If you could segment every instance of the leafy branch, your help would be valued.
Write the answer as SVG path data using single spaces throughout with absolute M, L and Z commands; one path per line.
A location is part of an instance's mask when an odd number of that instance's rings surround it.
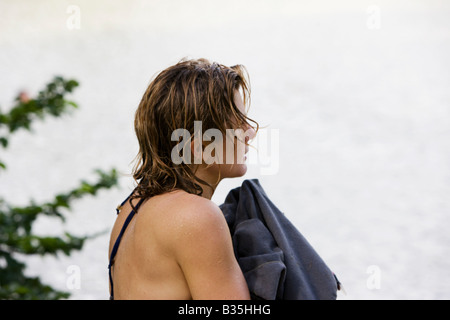
M 0 299 L 60 299 L 69 297 L 69 293 L 56 290 L 49 286 L 42 283 L 39 277 L 30 277 L 25 275 L 26 264 L 19 258 L 28 255 L 55 255 L 62 253 L 69 256 L 73 250 L 81 250 L 86 240 L 96 235 L 78 237 L 68 232 L 63 232 L 61 236 L 40 236 L 32 233 L 33 224 L 40 215 L 59 219 L 64 222 L 65 218 L 64 211 L 70 210 L 73 201 L 89 195 L 95 197 L 100 189 L 109 189 L 118 184 L 118 177 L 116 169 L 105 171 L 97 169 L 96 173 L 98 177 L 97 182 L 92 183 L 82 180 L 79 186 L 67 192 L 57 194 L 52 201 L 39 204 L 32 201 L 27 205 L 22 207 L 12 205 L 0 196 Z M 16 103 L 9 112 L 5 113 L 0 112 L 0 146 L 5 150 L 8 146 L 11 135 L 21 129 L 30 130 L 33 121 L 43 119 L 47 116 L 58 117 L 72 108 L 77 108 L 77 104 L 65 99 L 65 95 L 72 92 L 79 84 L 74 80 L 66 80 L 61 77 L 55 77 L 34 99 L 30 99 L 26 94 L 22 93 L 15 99 Z M 6 169 L 6 165 L 0 161 L 0 169 Z
M 68 107 L 79 108 L 75 102 L 63 99 L 67 93 L 71 93 L 79 84 L 76 80 L 66 80 L 58 75 L 41 91 L 35 99 L 30 99 L 26 93 L 21 93 L 15 98 L 16 104 L 9 112 L 3 113 L 0 109 L 0 146 L 6 148 L 9 143 L 10 135 L 20 129 L 30 130 L 32 122 L 38 119 L 43 119 L 47 115 L 57 117 L 68 111 Z M 6 165 L 0 161 L 0 168 L 5 169 Z

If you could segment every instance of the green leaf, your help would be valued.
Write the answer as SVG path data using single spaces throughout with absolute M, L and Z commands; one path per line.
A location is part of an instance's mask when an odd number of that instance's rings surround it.
M 8 139 L 5 137 L 0 137 L 0 143 L 2 146 L 2 147 L 6 148 L 8 145 Z

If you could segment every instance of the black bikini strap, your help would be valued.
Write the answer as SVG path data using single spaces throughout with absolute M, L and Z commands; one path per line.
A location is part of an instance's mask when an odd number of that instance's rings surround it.
M 117 214 L 119 214 L 121 209 L 123 206 L 129 199 L 133 194 L 135 190 L 135 188 L 130 194 L 121 204 L 117 206 L 116 211 Z
M 132 209 L 124 223 L 118 236 L 116 240 L 110 255 L 109 266 L 108 264 L 109 273 L 109 277 L 111 289 L 111 297 L 109 298 L 113 299 L 114 295 L 111 268 L 114 263 L 114 259 L 116 255 L 123 235 L 127 227 L 133 218 L 140 206 L 143 202 L 144 199 L 141 199 L 135 207 L 135 209 Z M 121 206 L 128 200 L 131 195 L 121 204 Z

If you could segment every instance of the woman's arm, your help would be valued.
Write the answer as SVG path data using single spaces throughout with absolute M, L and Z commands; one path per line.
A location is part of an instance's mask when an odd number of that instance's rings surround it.
M 236 299 L 250 299 L 249 291 L 244 277 L 234 255 L 230 233 L 225 219 L 219 207 L 209 200 L 199 199 L 186 207 L 178 224 L 178 229 L 172 243 L 176 259 L 183 272 L 187 282 L 193 299 L 215 300 Z

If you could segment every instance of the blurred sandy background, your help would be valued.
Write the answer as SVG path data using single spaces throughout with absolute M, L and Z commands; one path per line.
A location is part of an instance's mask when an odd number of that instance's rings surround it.
M 309 1 L 276 0 L 228 1 L 104 1 L 58 0 L 26 1 L 0 0 L 0 105 L 5 111 L 21 89 L 33 95 L 56 74 L 77 79 L 81 85 L 71 97 L 81 106 L 73 115 L 34 124 L 34 134 L 20 132 L 11 139 L 9 148 L 0 155 L 9 168 L 0 174 L 1 195 L 14 204 L 27 204 L 30 197 L 38 201 L 48 200 L 57 192 L 71 189 L 83 178 L 94 178 L 93 169 L 116 167 L 123 173 L 119 189 L 101 193 L 98 198 L 77 202 L 66 224 L 40 219 L 35 231 L 44 234 L 58 234 L 65 229 L 80 235 L 110 229 L 115 218 L 115 206 L 132 190 L 133 182 L 128 175 L 137 149 L 132 116 L 152 75 L 185 57 L 204 57 L 228 65 L 240 63 L 246 66 L 250 74 L 252 87 L 252 104 L 249 115 L 279 133 L 279 153 L 271 155 L 273 160 L 279 159 L 278 171 L 264 176 L 259 165 L 251 165 L 245 178 L 258 178 L 272 200 L 294 223 L 312 244 L 345 286 L 348 295 L 339 294 L 338 299 L 450 299 L 449 219 L 450 201 L 450 3 L 444 0 L 346 1 L 321 0 Z M 60 289 L 70 291 L 74 299 L 108 299 L 107 252 L 109 234 L 87 243 L 84 250 L 69 257 L 30 259 L 29 273 L 42 275 L 44 281 Z M 229 190 L 241 184 L 242 179 L 223 181 L 212 200 L 221 204 Z M 78 266 L 81 272 L 81 288 L 69 290 L 66 285 L 70 265 Z M 71 5 L 79 9 L 79 24 L 74 26 Z M 370 280 L 379 275 L 379 288 Z

